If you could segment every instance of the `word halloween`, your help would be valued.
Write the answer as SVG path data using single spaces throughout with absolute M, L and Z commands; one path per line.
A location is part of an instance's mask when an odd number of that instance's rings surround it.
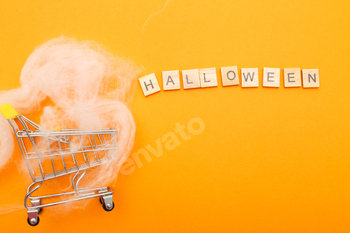
M 218 86 L 216 71 L 216 68 L 207 68 L 205 69 L 200 69 L 182 70 L 183 89 L 203 88 Z M 300 68 L 284 68 L 284 87 L 301 87 L 301 81 L 304 88 L 319 88 L 319 73 L 318 69 L 303 69 L 301 72 Z M 154 73 L 153 73 L 138 79 L 145 96 L 147 96 L 160 91 L 160 86 Z M 259 85 L 258 68 L 241 68 L 241 77 L 242 87 L 258 87 Z M 165 90 L 180 90 L 180 75 L 178 70 L 162 72 L 163 88 Z M 263 87 L 273 87 L 277 88 L 280 87 L 280 68 L 263 68 Z M 237 66 L 232 66 L 230 67 L 222 67 L 221 72 L 222 86 L 230 86 L 239 85 L 238 71 Z M 302 72 L 302 82 L 301 80 L 301 74 Z

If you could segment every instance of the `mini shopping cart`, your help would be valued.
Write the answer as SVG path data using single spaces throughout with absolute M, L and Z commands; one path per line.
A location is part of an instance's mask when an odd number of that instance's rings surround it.
M 43 208 L 56 205 L 97 197 L 99 197 L 101 203 L 105 211 L 111 211 L 114 207 L 112 196 L 113 192 L 109 187 L 95 188 L 92 189 L 79 187 L 79 183 L 86 173 L 88 169 L 102 165 L 111 161 L 111 153 L 117 153 L 117 143 L 116 138 L 118 130 L 109 129 L 94 131 L 86 131 L 69 129 L 63 130 L 58 128 L 52 131 L 41 130 L 39 125 L 30 120 L 17 112 L 11 105 L 6 103 L 0 106 L 0 110 L 5 119 L 9 122 L 14 132 L 33 183 L 28 188 L 24 200 L 24 205 L 27 210 L 28 218 L 28 225 L 35 226 L 39 223 L 39 215 Z M 39 189 L 43 182 L 51 179 L 71 175 L 72 191 L 40 196 L 31 196 L 35 191 Z M 58 201 L 48 201 L 45 199 L 58 199 Z

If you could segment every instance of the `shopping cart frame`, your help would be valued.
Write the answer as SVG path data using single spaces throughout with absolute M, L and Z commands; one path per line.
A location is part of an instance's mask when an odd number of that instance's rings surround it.
M 10 125 L 14 133 L 33 183 L 28 186 L 24 201 L 24 205 L 27 210 L 28 217 L 27 221 L 30 226 L 37 226 L 40 220 L 38 215 L 42 212 L 43 208 L 98 197 L 99 198 L 104 210 L 109 211 L 113 210 L 114 206 L 113 197 L 113 191 L 110 187 L 92 188 L 87 188 L 79 187 L 80 182 L 86 173 L 88 169 L 102 165 L 111 161 L 110 152 L 117 150 L 117 144 L 116 137 L 119 130 L 108 129 L 93 131 L 88 131 L 72 129 L 49 131 L 41 131 L 39 125 L 20 114 L 9 104 L 3 104 L 0 108 L 1 112 Z M 71 180 L 72 187 L 74 191 L 66 192 L 37 196 L 31 195 L 42 186 L 43 182 L 52 179 L 63 176 L 67 176 L 76 173 Z M 52 168 L 52 173 L 46 173 L 41 163 L 45 160 L 51 160 Z M 48 150 L 41 150 L 37 144 L 36 139 L 47 140 Z M 64 169 L 59 170 L 55 169 L 53 158 L 61 158 Z M 65 200 L 48 202 L 42 205 L 42 200 L 58 197 L 67 197 L 72 196 Z M 71 138 L 79 139 L 79 149 L 72 149 L 72 143 Z M 64 159 L 68 156 L 73 158 L 74 166 L 68 167 Z M 32 161 L 37 161 L 39 166 L 40 174 L 32 168 Z M 32 151 L 27 150 L 25 139 L 28 139 L 34 150 Z M 77 159 L 78 155 L 83 155 L 84 163 L 79 163 Z M 59 146 L 57 150 L 50 148 L 53 142 Z M 90 161 L 88 153 L 93 154 L 94 161 Z M 110 144 L 106 138 L 109 134 Z M 90 144 L 85 144 L 86 138 Z M 30 205 L 27 204 L 29 199 Z

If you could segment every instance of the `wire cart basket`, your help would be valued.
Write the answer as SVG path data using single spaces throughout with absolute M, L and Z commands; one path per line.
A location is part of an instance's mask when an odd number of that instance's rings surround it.
M 113 191 L 109 187 L 95 188 L 91 189 L 87 188 L 79 187 L 79 183 L 86 173 L 88 169 L 102 165 L 111 161 L 110 153 L 117 153 L 117 142 L 116 138 L 118 130 L 109 129 L 94 131 L 87 131 L 68 129 L 57 129 L 53 131 L 44 131 L 40 130 L 40 126 L 17 112 L 10 104 L 6 103 L 0 106 L 0 111 L 4 117 L 10 124 L 14 132 L 33 183 L 27 188 L 27 192 L 24 199 L 24 205 L 27 210 L 28 218 L 28 225 L 35 226 L 39 223 L 39 215 L 43 208 L 56 205 L 97 197 L 99 198 L 104 210 L 109 211 L 113 210 L 114 204 L 112 195 Z M 74 174 L 71 181 L 72 187 L 72 191 L 46 195 L 42 196 L 31 196 L 35 191 L 39 189 L 44 181 L 67 175 Z M 41 200 L 53 198 L 61 197 L 62 200 L 41 203 Z

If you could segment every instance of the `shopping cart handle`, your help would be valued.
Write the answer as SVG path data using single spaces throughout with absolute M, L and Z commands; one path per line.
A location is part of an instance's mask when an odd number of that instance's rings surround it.
M 15 118 L 15 117 L 20 115 L 20 113 L 19 113 L 13 108 L 11 104 L 7 103 L 5 103 L 0 106 L 0 111 L 4 118 L 7 120 Z

